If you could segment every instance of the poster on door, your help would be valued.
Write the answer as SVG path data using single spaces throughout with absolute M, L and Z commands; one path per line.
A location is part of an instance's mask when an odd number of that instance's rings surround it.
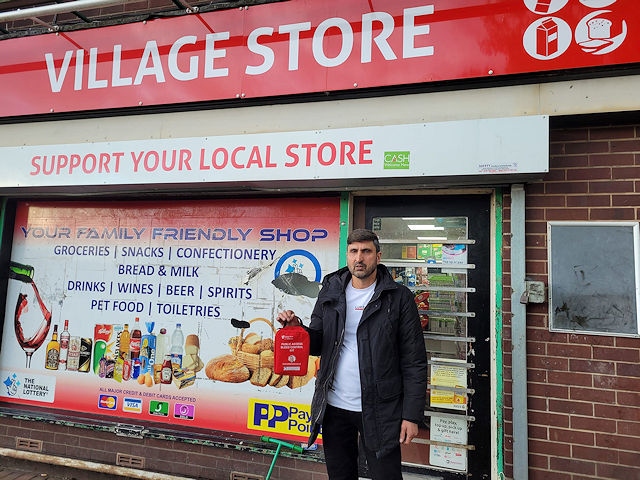
M 251 434 L 272 433 L 295 437 L 308 435 L 308 412 L 319 358 L 310 357 L 306 376 L 277 375 L 273 370 L 275 318 L 280 310 L 293 309 L 307 324 L 324 275 L 338 267 L 340 206 L 337 198 L 313 199 L 235 199 L 208 201 L 74 202 L 24 202 L 17 204 L 0 357 L 0 399 L 18 404 L 103 415 L 112 421 L 132 423 L 136 420 Z

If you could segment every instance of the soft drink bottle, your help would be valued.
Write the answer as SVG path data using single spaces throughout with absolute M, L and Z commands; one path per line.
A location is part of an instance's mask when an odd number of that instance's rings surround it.
M 141 341 L 142 333 L 140 328 L 140 324 L 139 317 L 136 316 L 133 329 L 131 333 L 130 343 L 129 347 L 130 351 L 130 358 L 133 360 L 138 359 L 140 355 L 141 345 Z
M 181 328 L 181 324 L 177 323 L 171 339 L 171 360 L 174 369 L 180 369 L 182 366 L 182 359 L 184 347 L 184 334 Z

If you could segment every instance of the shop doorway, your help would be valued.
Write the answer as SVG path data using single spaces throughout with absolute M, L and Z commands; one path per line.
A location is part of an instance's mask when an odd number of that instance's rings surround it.
M 399 282 L 413 290 L 421 317 L 429 363 L 429 379 L 424 424 L 419 436 L 411 445 L 403 449 L 403 464 L 407 474 L 418 473 L 432 479 L 490 478 L 491 460 L 490 352 L 491 206 L 491 194 L 463 195 L 357 197 L 354 203 L 354 226 L 373 229 L 380 237 L 383 262 Z

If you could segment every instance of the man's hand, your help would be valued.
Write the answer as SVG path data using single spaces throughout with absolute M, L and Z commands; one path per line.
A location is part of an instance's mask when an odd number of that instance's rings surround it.
M 286 310 L 281 312 L 277 315 L 276 319 L 283 327 L 290 326 L 298 326 L 302 324 L 302 323 L 292 310 Z
M 403 420 L 401 425 L 400 438 L 400 444 L 407 444 L 411 443 L 412 439 L 416 437 L 418 434 L 419 429 L 417 424 L 414 423 L 407 420 Z

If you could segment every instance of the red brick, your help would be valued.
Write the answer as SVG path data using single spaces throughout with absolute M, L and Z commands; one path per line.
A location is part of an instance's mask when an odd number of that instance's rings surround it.
M 548 382 L 551 383 L 563 385 L 569 385 L 585 387 L 592 387 L 593 385 L 592 375 L 587 373 L 583 373 L 573 372 L 548 372 Z
M 592 166 L 613 166 L 613 178 L 638 178 L 637 174 L 632 177 L 618 177 L 616 173 L 617 166 L 628 166 L 636 164 L 633 153 L 609 153 L 607 154 L 595 154 L 589 155 L 589 161 Z
M 576 429 L 567 429 L 549 428 L 549 440 L 565 443 L 586 445 L 591 446 L 595 446 L 595 435 L 593 432 L 574 430 Z
M 530 469 L 529 474 L 529 480 L 574 480 L 571 474 L 566 473 L 547 471 L 539 471 L 534 469 Z
M 566 197 L 567 201 L 567 207 L 571 208 L 584 207 L 611 207 L 611 196 L 607 194 L 603 194 L 601 195 L 574 195 Z
M 549 469 L 549 456 L 545 455 L 530 454 L 529 455 L 529 467 L 536 469 Z
M 632 452 L 621 451 L 619 454 L 619 464 L 638 467 L 640 464 L 640 452 Z
M 564 151 L 564 146 L 552 146 L 550 148 L 550 170 L 559 170 L 576 167 L 587 167 L 589 164 L 589 157 L 586 155 L 566 155 Z
M 537 368 L 542 369 L 553 370 L 568 371 L 568 364 L 569 360 L 566 358 L 546 356 L 541 356 L 531 355 L 528 359 L 528 365 L 532 368 Z
M 596 404 L 594 406 L 595 414 L 597 417 L 630 421 L 639 422 L 640 420 L 640 408 L 634 408 L 618 405 Z
M 603 448 L 592 447 L 576 445 L 572 447 L 572 457 L 580 459 L 588 459 L 600 463 L 619 463 L 619 451 Z
M 624 221 L 629 220 L 635 220 L 635 211 L 629 208 L 625 209 L 621 208 L 616 209 L 592 209 L 589 219 L 593 221 L 612 220 Z
M 617 180 L 627 180 L 625 179 L 633 180 L 637 180 L 640 176 L 640 166 L 626 166 L 624 167 L 614 167 L 612 171 L 612 179 Z
M 568 155 L 576 154 L 593 153 L 601 153 L 613 151 L 608 141 L 599 141 L 595 142 L 585 142 L 565 143 L 563 151 Z M 619 147 L 617 151 L 625 151 L 624 149 Z
M 632 362 L 640 362 L 640 350 L 627 348 L 610 348 L 598 346 L 593 346 L 593 359 Z
M 630 437 L 619 435 L 611 435 L 604 433 L 598 433 L 596 436 L 596 445 L 599 447 L 614 448 L 618 450 L 626 450 L 632 452 L 640 451 L 640 438 L 636 437 Z
M 574 209 L 548 209 L 545 216 L 548 221 L 585 221 L 589 219 L 589 215 L 590 211 L 588 209 L 580 208 Z
M 614 389 L 630 391 L 640 391 L 640 378 L 636 377 L 603 376 L 598 375 L 594 375 L 594 387 L 604 389 Z
M 610 145 L 611 152 L 635 152 L 640 151 L 640 140 L 636 139 L 632 140 L 611 140 Z
M 625 406 L 640 406 L 640 392 L 617 392 L 616 400 L 618 404 Z
M 576 141 L 584 141 L 589 140 L 590 130 L 586 128 L 572 128 L 570 129 L 555 129 L 551 130 L 549 137 L 552 144 L 557 142 Z
M 545 184 L 545 194 L 578 194 L 582 193 L 585 194 L 589 192 L 589 182 L 586 182 L 573 182 L 569 183 L 565 182 L 553 182 Z
M 570 400 L 548 399 L 548 407 L 550 411 L 561 413 L 565 413 L 573 415 L 593 416 L 593 404 L 588 402 L 578 402 L 574 400 Z
M 630 206 L 636 206 L 640 205 L 640 194 L 624 194 L 620 195 L 616 194 L 617 195 L 612 195 L 611 199 L 613 207 Z
M 633 187 L 634 185 L 633 181 L 619 180 L 615 180 L 611 181 L 596 181 L 588 182 L 588 193 L 596 194 L 601 193 L 624 193 L 633 191 Z
M 633 422 L 617 421 L 617 433 L 621 435 L 628 435 L 636 437 L 640 437 L 640 422 Z
M 616 371 L 617 375 L 622 376 L 636 377 L 640 377 L 640 364 L 634 363 L 635 364 L 625 363 L 616 363 Z
M 567 169 L 566 173 L 566 177 L 567 181 L 586 180 L 590 181 L 597 180 L 612 180 L 612 175 L 611 168 L 605 167 L 590 167 L 586 168 Z
M 591 358 L 591 347 L 587 345 L 574 344 L 568 343 L 549 343 L 547 349 L 548 355 L 553 356 L 559 356 L 575 358 Z M 570 365 L 570 369 L 573 370 L 573 369 Z
M 527 207 L 566 207 L 566 197 L 563 195 L 527 195 Z
M 570 398 L 579 401 L 588 401 L 611 404 L 615 402 L 615 392 L 611 390 L 605 390 L 597 387 L 592 389 L 588 388 L 574 387 L 570 387 Z
M 559 456 L 570 457 L 571 448 L 569 444 L 564 443 L 560 443 L 548 441 L 534 440 L 530 440 L 529 445 L 530 451 L 539 454 L 547 454 L 553 456 Z
M 529 423 L 532 425 L 546 425 L 551 426 L 569 428 L 569 417 L 568 415 L 545 412 L 530 411 L 528 417 Z M 539 453 L 542 451 L 535 450 Z
M 596 474 L 598 479 L 635 480 L 640 480 L 640 472 L 637 466 L 633 467 L 629 467 L 617 465 L 602 464 L 598 464 Z
M 571 371 L 596 373 L 613 375 L 615 372 L 615 366 L 614 362 L 597 361 L 576 359 L 572 358 L 569 363 L 569 370 Z
M 594 462 L 567 458 L 553 457 L 550 458 L 550 469 L 569 473 L 568 472 L 594 476 L 596 469 Z
M 570 426 L 572 429 L 603 433 L 617 433 L 617 423 L 615 420 L 600 418 L 596 418 L 592 416 L 572 416 L 570 420 Z
M 625 126 L 621 127 L 617 126 L 613 127 L 607 126 L 608 127 L 596 128 L 589 128 L 589 140 L 598 140 L 619 138 L 626 138 L 630 139 L 635 138 L 636 134 L 636 128 L 633 126 Z

